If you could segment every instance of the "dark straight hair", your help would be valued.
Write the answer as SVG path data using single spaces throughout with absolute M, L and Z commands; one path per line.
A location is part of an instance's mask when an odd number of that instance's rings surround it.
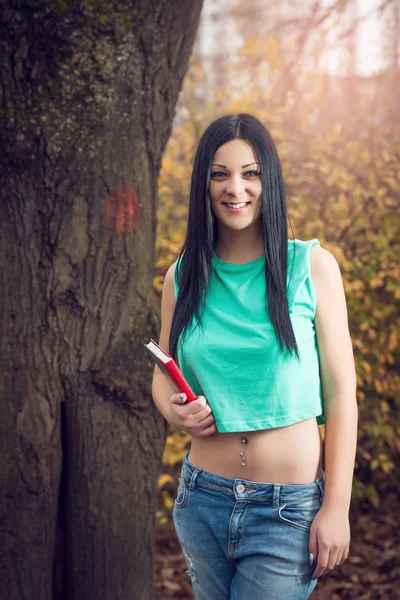
M 197 324 L 202 326 L 201 319 L 205 304 L 212 268 L 212 256 L 217 240 L 217 222 L 212 212 L 209 188 L 212 159 L 220 146 L 234 139 L 243 139 L 252 145 L 259 163 L 262 188 L 262 209 L 261 216 L 265 259 L 266 295 L 266 307 L 273 325 L 279 346 L 299 358 L 299 352 L 290 318 L 286 292 L 288 252 L 287 210 L 281 166 L 276 147 L 271 135 L 262 123 L 252 115 L 244 113 L 237 115 L 226 115 L 211 123 L 201 138 L 196 152 L 192 173 L 189 203 L 187 234 L 178 258 L 180 268 L 175 270 L 175 275 L 179 288 L 179 292 L 171 326 L 169 345 L 170 353 L 177 362 L 177 351 L 179 338 L 184 337 L 194 318 Z

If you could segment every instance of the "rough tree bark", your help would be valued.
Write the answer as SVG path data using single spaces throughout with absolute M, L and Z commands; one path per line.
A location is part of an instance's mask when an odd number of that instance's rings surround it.
M 0 299 L 0 598 L 11 600 L 95 600 L 150 599 L 153 595 L 153 527 L 157 479 L 166 432 L 165 423 L 154 408 L 150 393 L 152 367 L 142 343 L 158 333 L 158 306 L 152 286 L 156 227 L 157 181 L 162 154 L 169 135 L 176 103 L 197 28 L 203 0 L 3 0 L 0 11 L 0 199 Z

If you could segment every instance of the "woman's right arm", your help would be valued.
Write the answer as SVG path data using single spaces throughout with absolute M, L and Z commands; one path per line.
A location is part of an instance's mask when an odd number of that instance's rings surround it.
M 180 398 L 173 385 L 160 369 L 155 365 L 152 384 L 152 395 L 157 408 L 170 424 L 191 434 L 198 437 L 207 437 L 216 432 L 215 422 L 210 408 L 204 396 L 199 396 L 197 400 L 185 404 L 185 398 Z M 159 345 L 169 354 L 169 339 L 172 320 L 175 308 L 174 275 L 176 261 L 169 268 L 165 276 L 163 287 L 161 303 L 161 327 Z

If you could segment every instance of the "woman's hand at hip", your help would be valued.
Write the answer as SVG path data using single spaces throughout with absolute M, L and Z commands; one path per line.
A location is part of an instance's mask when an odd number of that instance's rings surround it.
M 348 510 L 340 506 L 322 505 L 321 509 L 317 513 L 311 525 L 309 541 L 309 552 L 313 554 L 314 558 L 317 556 L 317 563 L 311 579 L 316 579 L 324 575 L 335 567 L 343 563 L 347 558 L 349 553 L 350 537 L 350 530 Z

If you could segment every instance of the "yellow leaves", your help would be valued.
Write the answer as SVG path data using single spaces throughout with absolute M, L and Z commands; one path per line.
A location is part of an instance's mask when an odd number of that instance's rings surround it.
M 343 128 L 342 124 L 340 122 L 336 122 L 338 123 L 335 123 L 330 131 L 330 133 L 327 138 L 328 143 L 333 145 L 339 142 L 342 136 L 342 132 Z
M 258 36 L 253 36 L 246 38 L 242 51 L 244 56 L 252 60 L 256 59 L 257 60 L 263 59 L 267 61 L 272 69 L 280 67 L 281 63 L 280 52 L 280 44 L 279 39 L 272 35 L 268 35 L 265 39 Z
M 175 432 L 171 432 L 167 438 L 166 444 L 162 460 L 164 465 L 174 465 L 180 463 L 183 459 L 189 447 L 190 437 L 189 435 L 182 431 L 177 431 Z
M 340 210 L 343 215 L 347 214 L 349 206 L 348 197 L 342 192 L 340 192 L 338 196 L 338 204 L 340 208 Z
M 384 181 L 388 184 L 392 191 L 399 192 L 400 192 L 400 182 L 398 181 L 393 177 L 384 177 L 383 180 Z
M 269 35 L 266 41 L 265 50 L 265 56 L 271 67 L 279 67 L 281 64 L 281 60 L 279 56 L 280 46 L 278 39 L 273 36 Z
M 349 283 L 350 289 L 353 291 L 360 291 L 365 289 L 365 285 L 363 281 L 356 279 L 355 280 Z
M 373 277 L 369 282 L 370 287 L 374 289 L 375 288 L 382 286 L 384 282 L 381 276 L 380 275 L 376 275 L 378 276 Z
M 362 350 L 364 348 L 364 344 L 362 340 L 358 337 L 356 337 L 353 341 L 353 346 L 355 346 L 357 348 Z
M 174 163 L 171 157 L 167 154 L 165 154 L 162 161 L 162 168 L 166 173 L 170 173 L 173 169 Z
M 395 465 L 394 464 L 391 460 L 384 460 L 386 461 L 381 461 L 380 466 L 382 470 L 386 473 L 391 473 L 389 472 L 393 471 Z
M 177 179 L 183 180 L 188 177 L 187 168 L 183 163 L 173 160 L 171 156 L 165 155 L 162 162 L 162 168 L 164 172 L 164 178 L 167 176 L 171 176 Z
M 162 494 L 164 509 L 166 509 L 170 514 L 173 509 L 174 505 L 174 501 L 164 490 Z
M 163 286 L 164 276 L 157 276 L 153 278 L 153 285 L 157 293 L 162 293 Z
M 383 388 L 382 383 L 379 379 L 375 379 L 374 381 L 374 385 L 375 389 L 378 394 L 382 394 L 383 392 Z
M 335 247 L 335 257 L 337 258 L 340 268 L 345 271 L 350 271 L 352 267 L 352 263 L 345 257 L 342 248 L 338 247 Z
M 360 387 L 363 385 L 364 381 L 360 373 L 357 372 L 356 374 L 357 386 L 361 386 Z
M 367 373 L 371 373 L 371 366 L 367 361 L 363 360 L 361 360 L 360 363 L 361 365 Z
M 245 39 L 244 44 L 242 48 L 242 52 L 244 56 L 249 58 L 260 57 L 262 54 L 262 42 L 260 36 L 250 36 Z
M 398 333 L 396 330 L 392 330 L 389 336 L 388 349 L 390 351 L 392 351 L 397 347 L 398 343 Z
M 340 137 L 341 133 L 342 133 L 343 127 L 341 123 L 335 123 L 333 130 L 333 132 L 336 137 Z
M 390 407 L 387 401 L 385 400 L 381 400 L 380 404 L 382 412 L 385 413 L 389 413 L 390 411 Z
M 167 483 L 174 483 L 174 479 L 171 474 L 166 473 L 162 473 L 159 477 L 158 482 L 158 488 L 160 489 L 164 487 Z
M 215 89 L 214 87 L 214 92 L 216 101 L 222 102 L 223 101 L 226 99 L 226 90 L 220 87 L 216 87 Z
M 382 453 L 380 453 L 377 458 L 373 459 L 370 464 L 370 466 L 372 470 L 376 470 L 378 467 L 382 469 L 385 473 L 387 473 L 391 472 L 394 468 L 394 463 L 390 460 L 388 458 L 386 454 Z
M 196 61 L 195 57 L 191 56 L 191 63 L 190 74 L 193 79 L 198 83 L 200 83 L 204 82 L 205 78 L 205 73 L 203 65 L 200 62 Z

